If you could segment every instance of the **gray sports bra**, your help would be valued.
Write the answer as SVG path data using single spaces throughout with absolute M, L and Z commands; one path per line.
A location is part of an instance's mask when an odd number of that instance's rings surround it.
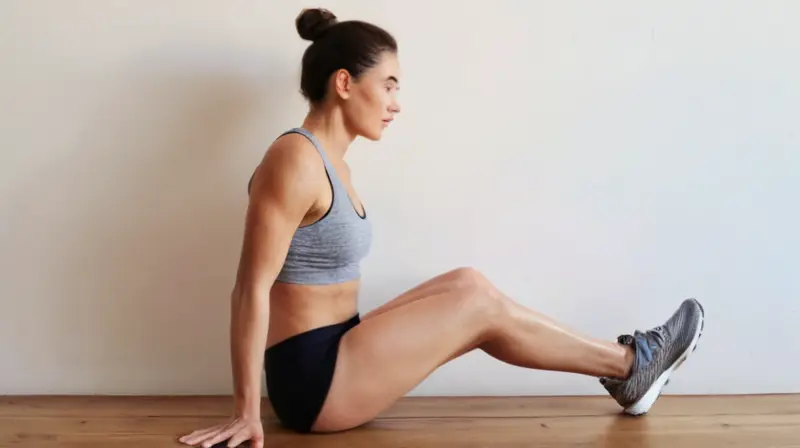
M 294 128 L 284 132 L 281 136 L 291 133 L 301 134 L 310 140 L 322 158 L 332 190 L 332 202 L 326 214 L 314 223 L 297 228 L 290 245 L 285 261 L 276 280 L 287 283 L 310 284 L 328 284 L 339 283 L 360 278 L 360 261 L 369 253 L 372 237 L 371 225 L 366 215 L 361 216 L 351 201 L 346 187 L 340 179 L 325 153 L 320 142 L 305 128 Z

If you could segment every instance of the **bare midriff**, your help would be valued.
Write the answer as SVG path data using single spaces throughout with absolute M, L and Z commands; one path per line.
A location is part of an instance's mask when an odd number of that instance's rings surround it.
M 270 298 L 269 327 L 267 341 L 268 348 L 292 336 L 317 328 L 346 321 L 358 312 L 358 295 L 360 283 L 358 279 L 347 282 L 329 285 L 306 285 L 275 282 L 271 289 Z

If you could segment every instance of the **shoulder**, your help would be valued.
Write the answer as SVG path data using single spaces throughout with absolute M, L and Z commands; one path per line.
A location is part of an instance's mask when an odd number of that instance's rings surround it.
M 265 227 L 272 228 L 292 228 L 300 224 L 303 218 L 318 202 L 322 191 L 327 185 L 325 166 L 315 147 L 302 135 L 287 134 L 275 140 L 266 151 L 254 174 L 250 186 L 247 213 L 247 226 L 260 229 Z
M 265 152 L 260 168 L 267 172 L 285 177 L 287 175 L 300 176 L 297 180 L 307 177 L 316 178 L 320 174 L 325 172 L 324 164 L 317 150 L 311 142 L 303 136 L 298 134 L 287 134 L 277 139 Z
M 255 173 L 251 195 L 260 196 L 265 194 L 272 195 L 278 194 L 309 195 L 319 191 L 319 187 L 325 185 L 326 179 L 326 172 L 324 164 L 318 152 L 312 143 L 302 135 L 296 134 L 287 134 L 274 141 L 266 151 Z

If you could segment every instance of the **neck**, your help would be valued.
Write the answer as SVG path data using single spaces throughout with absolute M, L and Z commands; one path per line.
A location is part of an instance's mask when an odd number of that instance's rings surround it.
M 322 106 L 313 106 L 306 117 L 303 123 L 303 127 L 312 133 L 322 144 L 329 155 L 341 159 L 343 159 L 349 146 L 355 138 L 354 134 L 348 131 L 341 109 L 337 107 Z

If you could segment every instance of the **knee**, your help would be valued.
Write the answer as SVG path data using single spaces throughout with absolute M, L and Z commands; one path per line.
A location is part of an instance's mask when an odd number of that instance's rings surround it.
M 452 271 L 454 288 L 458 290 L 461 297 L 471 305 L 479 309 L 483 312 L 489 313 L 502 311 L 504 303 L 505 297 L 486 276 L 474 267 L 460 267 Z
M 485 292 L 489 292 L 494 289 L 494 286 L 488 278 L 476 268 L 472 267 L 460 267 L 451 271 L 452 279 L 455 287 L 462 290 Z

